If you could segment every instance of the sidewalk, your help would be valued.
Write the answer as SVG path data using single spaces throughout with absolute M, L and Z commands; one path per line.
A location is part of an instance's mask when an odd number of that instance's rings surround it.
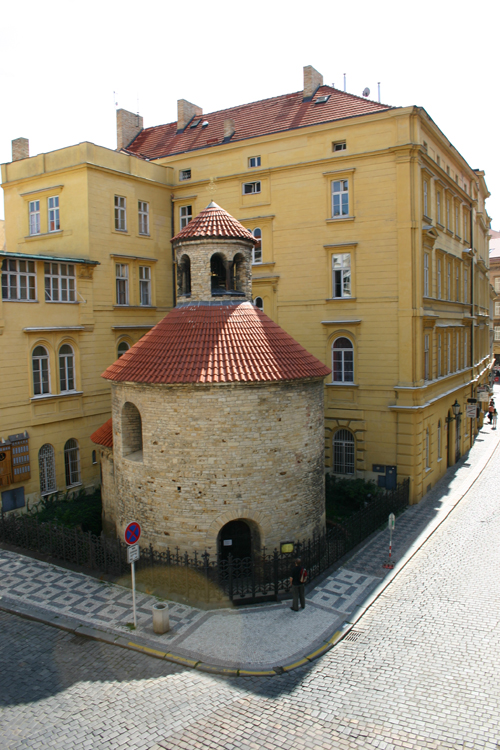
M 500 432 L 484 425 L 469 455 L 449 471 L 420 504 L 409 507 L 397 520 L 393 541 L 395 569 L 389 570 L 382 568 L 388 554 L 388 532 L 384 530 L 371 536 L 366 544 L 330 574 L 315 584 L 306 597 L 306 609 L 297 613 L 290 610 L 290 602 L 250 606 L 244 608 L 207 611 L 177 603 L 169 603 L 171 631 L 163 636 L 153 634 L 151 608 L 157 599 L 137 592 L 137 630 L 131 629 L 132 613 L 132 592 L 128 589 L 0 548 L 0 609 L 115 645 L 138 650 L 200 670 L 235 676 L 239 674 L 275 675 L 308 663 L 331 648 L 354 624 L 453 509 L 477 478 L 493 454 L 500 440 Z

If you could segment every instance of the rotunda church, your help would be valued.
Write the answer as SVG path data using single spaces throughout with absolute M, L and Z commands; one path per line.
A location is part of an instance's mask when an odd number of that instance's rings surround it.
M 325 531 L 323 379 L 330 371 L 252 303 L 251 276 L 252 249 L 256 240 L 250 232 L 213 201 L 173 239 L 177 273 L 177 304 L 166 317 L 102 374 L 112 385 L 112 419 L 91 437 L 101 448 L 104 530 L 121 536 L 128 522 L 135 519 L 142 525 L 142 541 L 160 550 L 166 548 L 242 557 Z

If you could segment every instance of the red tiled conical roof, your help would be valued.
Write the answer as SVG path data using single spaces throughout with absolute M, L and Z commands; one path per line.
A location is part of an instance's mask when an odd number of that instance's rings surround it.
M 331 373 L 329 369 L 261 311 L 249 302 L 220 304 L 202 303 L 187 304 L 175 308 L 161 321 L 103 373 L 104 378 L 115 381 L 158 384 L 256 382 L 292 380 L 324 377 Z
M 212 201 L 207 207 L 203 210 L 176 235 L 171 241 L 174 242 L 181 239 L 212 238 L 233 238 L 250 240 L 255 243 L 256 241 L 250 231 L 216 203 Z
M 90 437 L 91 441 L 96 444 L 101 445 L 105 447 L 112 448 L 113 446 L 112 417 L 110 419 L 95 431 Z

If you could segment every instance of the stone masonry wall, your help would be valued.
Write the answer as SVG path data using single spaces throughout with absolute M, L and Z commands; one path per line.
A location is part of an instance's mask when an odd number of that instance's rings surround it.
M 114 536 L 116 531 L 115 510 L 114 464 L 113 453 L 112 449 L 106 447 L 100 446 L 100 465 L 102 482 L 101 483 L 102 519 L 103 528 L 105 535 Z
M 212 301 L 211 284 L 211 274 L 210 259 L 215 253 L 219 253 L 225 260 L 232 262 L 235 256 L 239 253 L 243 255 L 244 259 L 238 278 L 241 284 L 241 288 L 247 300 L 252 301 L 252 279 L 251 262 L 253 245 L 251 241 L 222 239 L 218 240 L 186 240 L 175 243 L 176 262 L 178 267 L 183 255 L 187 255 L 190 259 L 191 285 L 191 295 L 188 299 L 184 297 L 178 280 L 178 301 Z
M 230 520 L 246 519 L 252 529 L 254 542 L 273 550 L 281 542 L 309 537 L 325 529 L 324 488 L 324 449 L 323 384 L 322 380 L 255 384 L 162 386 L 112 383 L 112 401 L 114 440 L 114 508 L 112 512 L 120 536 L 129 520 L 139 520 L 143 530 L 142 541 L 158 549 L 171 548 L 216 552 L 218 531 Z M 124 459 L 122 452 L 122 408 L 127 401 L 136 405 L 142 416 L 143 442 L 142 461 Z M 106 490 L 108 508 L 110 493 Z

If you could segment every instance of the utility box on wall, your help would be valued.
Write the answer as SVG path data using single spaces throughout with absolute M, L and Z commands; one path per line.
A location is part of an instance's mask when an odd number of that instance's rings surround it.
M 0 441 L 0 487 L 6 487 L 12 483 L 12 459 L 11 444 L 9 440 L 5 441 Z
M 29 450 L 29 436 L 27 430 L 23 433 L 8 436 L 12 447 L 12 473 L 13 475 L 12 482 L 16 483 L 28 480 L 31 476 Z

